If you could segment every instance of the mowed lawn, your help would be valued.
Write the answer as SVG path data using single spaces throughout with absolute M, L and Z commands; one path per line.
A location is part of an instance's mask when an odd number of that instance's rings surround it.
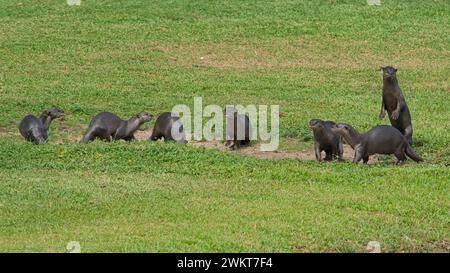
M 67 242 L 78 241 L 82 252 L 266 252 L 364 252 L 369 241 L 378 241 L 385 252 L 450 252 L 450 1 L 382 0 L 382 6 L 368 6 L 365 0 L 321 1 L 108 1 L 82 0 L 80 6 L 69 7 L 64 1 L 0 0 L 0 252 L 66 252 Z M 307 124 L 312 117 L 350 123 L 362 132 L 389 120 L 378 121 L 381 97 L 381 77 L 379 66 L 392 65 L 398 68 L 398 78 L 412 114 L 414 130 L 414 148 L 426 161 L 420 165 L 410 161 L 400 167 L 393 165 L 394 157 L 387 157 L 369 166 L 288 159 L 282 160 L 257 159 L 236 153 L 148 141 L 106 143 L 98 141 L 83 146 L 78 143 L 91 117 L 100 111 L 113 111 L 125 119 L 142 110 L 157 114 L 171 109 L 175 104 L 193 105 L 194 97 L 201 96 L 204 104 L 276 104 L 283 114 L 280 121 L 281 149 L 312 151 L 312 136 Z M 53 122 L 48 144 L 38 146 L 24 142 L 16 126 L 27 113 L 37 114 L 53 105 L 64 109 L 67 118 Z M 153 127 L 153 121 L 143 128 Z

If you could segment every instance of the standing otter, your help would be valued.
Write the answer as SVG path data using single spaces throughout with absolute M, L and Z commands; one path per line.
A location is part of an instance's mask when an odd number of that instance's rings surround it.
M 409 144 L 412 145 L 412 134 L 413 132 L 411 120 L 411 115 L 402 92 L 399 86 L 396 76 L 397 69 L 391 66 L 383 67 L 382 66 L 383 74 L 382 101 L 380 115 L 379 113 L 379 118 L 382 119 L 385 117 L 385 110 L 387 110 L 389 117 L 391 123 L 393 127 L 397 128 L 406 138 Z
M 164 138 L 164 141 L 175 141 L 179 143 L 186 144 L 187 142 L 184 130 L 183 131 L 183 126 L 179 117 L 174 115 L 169 112 L 165 112 L 160 114 L 156 121 L 155 125 L 149 140 L 154 141 Z M 175 129 L 174 133 L 173 134 L 172 129 Z
M 332 126 L 331 130 L 336 133 L 342 136 L 346 141 L 355 151 L 353 162 L 358 163 L 362 158 L 364 164 L 367 164 L 370 155 L 377 154 L 394 154 L 398 160 L 396 164 L 398 165 L 402 163 L 406 160 L 405 154 L 416 162 L 423 161 L 421 157 L 417 155 L 414 150 L 403 135 L 395 128 L 391 126 L 385 125 L 376 126 L 365 133 L 360 134 L 351 126 L 347 124 L 338 124 Z
M 40 117 L 38 118 L 33 115 L 28 115 L 23 118 L 19 125 L 19 130 L 22 136 L 28 141 L 32 142 L 36 144 L 41 144 L 45 142 L 48 138 L 47 132 L 50 125 L 53 120 L 59 118 L 64 117 L 64 111 L 57 108 L 54 108 L 43 111 Z
M 112 113 L 108 112 L 103 112 L 98 114 L 92 119 L 84 137 L 81 139 L 80 143 L 86 143 L 93 140 L 97 138 L 108 141 L 122 139 L 128 141 L 134 140 L 134 134 L 142 124 L 151 120 L 152 115 L 146 112 L 139 113 L 127 120 L 122 120 L 116 115 Z
M 343 147 L 342 138 L 336 133 L 332 132 L 331 127 L 336 123 L 332 121 L 325 121 L 318 119 L 313 119 L 309 121 L 309 125 L 313 132 L 315 142 L 314 145 L 315 155 L 317 160 L 320 161 L 322 160 L 321 153 L 324 150 L 326 155 L 324 160 L 328 161 L 332 160 L 334 155 L 340 160 L 342 160 L 343 152 Z
M 241 147 L 250 144 L 250 138 L 252 134 L 252 130 L 251 126 L 250 121 L 247 115 L 239 114 L 237 109 L 233 107 L 226 107 L 224 110 L 226 118 L 226 126 L 227 133 L 225 146 L 233 150 Z

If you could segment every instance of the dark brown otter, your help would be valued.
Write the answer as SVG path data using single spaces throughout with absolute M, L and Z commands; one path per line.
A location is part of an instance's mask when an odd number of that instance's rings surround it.
M 177 143 L 186 144 L 187 142 L 185 133 L 180 118 L 176 116 L 169 112 L 165 112 L 160 114 L 156 121 L 156 122 L 149 140 L 154 141 L 164 138 L 164 142 L 171 141 L 176 141 Z
M 411 120 L 411 115 L 402 92 L 399 86 L 396 76 L 397 69 L 391 66 L 383 67 L 382 66 L 383 76 L 382 101 L 380 115 L 379 113 L 379 118 L 382 119 L 385 117 L 385 109 L 388 113 L 389 117 L 391 123 L 393 127 L 397 128 L 406 138 L 409 144 L 412 145 L 412 134 L 413 132 Z
M 417 155 L 414 150 L 403 135 L 394 127 L 387 125 L 376 126 L 367 132 L 360 135 L 351 125 L 340 123 L 342 124 L 333 125 L 331 129 L 334 132 L 342 136 L 350 146 L 354 149 L 355 153 L 353 160 L 354 163 L 358 163 L 362 158 L 364 164 L 367 164 L 370 155 L 377 154 L 394 154 L 398 159 L 397 164 L 403 163 L 406 159 L 406 155 L 417 162 L 424 161 L 421 157 Z
M 233 107 L 227 107 L 224 109 L 226 120 L 226 141 L 225 146 L 230 149 L 234 150 L 240 148 L 241 146 L 245 146 L 250 144 L 250 139 L 252 134 L 252 130 L 249 118 L 248 116 L 243 114 L 239 114 L 237 109 Z
M 146 112 L 142 112 L 137 114 L 128 120 L 123 120 L 116 115 L 112 113 L 108 112 L 103 112 L 96 115 L 92 120 L 84 136 L 79 143 L 86 143 L 93 140 L 97 138 L 108 141 L 115 140 L 124 139 L 122 140 L 130 141 L 135 139 L 134 134 L 139 128 L 142 124 L 151 120 L 152 115 Z
M 43 111 L 39 118 L 38 118 L 33 115 L 28 115 L 23 118 L 19 125 L 19 130 L 22 136 L 28 141 L 32 142 L 36 144 L 41 144 L 46 142 L 48 138 L 48 131 L 49 127 L 53 120 L 59 118 L 64 117 L 64 111 L 57 108 L 53 108 L 48 110 Z
M 321 162 L 322 158 L 321 152 L 324 151 L 326 155 L 324 159 L 325 161 L 329 161 L 336 157 L 340 160 L 342 160 L 343 152 L 343 147 L 342 138 L 336 133 L 332 132 L 331 127 L 336 123 L 332 121 L 325 121 L 318 119 L 313 119 L 308 123 L 313 132 L 314 138 L 314 147 L 316 159 Z

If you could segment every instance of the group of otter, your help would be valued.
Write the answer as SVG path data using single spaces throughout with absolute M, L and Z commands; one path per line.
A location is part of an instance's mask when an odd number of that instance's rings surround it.
M 134 134 L 142 124 L 151 120 L 153 116 L 150 113 L 144 112 L 139 113 L 127 120 L 123 120 L 115 114 L 108 112 L 102 112 L 93 117 L 84 136 L 79 143 L 87 143 L 96 139 L 100 139 L 105 141 L 118 140 L 130 141 L 135 140 Z M 64 111 L 57 108 L 53 108 L 43 112 L 39 118 L 32 115 L 25 116 L 20 123 L 19 128 L 20 133 L 26 140 L 37 144 L 41 144 L 47 141 L 48 136 L 47 132 L 50 125 L 53 120 L 64 116 Z M 227 141 L 224 145 L 231 149 L 236 149 L 244 145 L 248 145 L 250 141 L 251 130 L 249 118 L 245 115 L 239 114 L 236 108 L 232 107 L 225 108 L 225 117 L 233 121 L 227 123 Z M 165 141 L 175 141 L 183 144 L 187 143 L 186 136 L 180 118 L 169 112 L 163 112 L 157 119 L 149 140 L 154 141 L 162 139 Z
M 403 163 L 406 159 L 406 155 L 418 162 L 424 160 L 417 155 L 412 147 L 412 131 L 411 116 L 404 97 L 398 83 L 396 76 L 397 69 L 389 66 L 381 68 L 383 73 L 382 103 L 379 118 L 383 119 L 387 110 L 392 126 L 383 125 L 375 127 L 365 133 L 361 134 L 350 125 L 343 123 L 337 124 L 332 121 L 325 121 L 318 119 L 313 119 L 308 123 L 313 132 L 315 142 L 314 146 L 315 156 L 318 161 L 322 160 L 321 152 L 325 151 L 325 160 L 329 161 L 336 157 L 341 161 L 343 154 L 343 142 L 349 144 L 355 151 L 353 162 L 357 163 L 362 159 L 366 165 L 371 154 L 394 154 L 398 160 L 397 164 Z M 116 140 L 123 140 L 128 141 L 135 140 L 134 134 L 142 124 L 151 120 L 153 116 L 146 112 L 139 113 L 127 120 L 123 120 L 113 113 L 103 112 L 93 117 L 80 143 L 86 143 L 95 139 L 99 139 L 107 141 Z M 48 137 L 47 132 L 50 125 L 53 120 L 64 116 L 62 109 L 54 108 L 43 112 L 39 118 L 28 114 L 20 123 L 19 128 L 21 135 L 27 140 L 39 144 L 44 143 Z M 250 121 L 247 115 L 240 114 L 235 107 L 227 107 L 224 112 L 227 119 L 227 139 L 225 146 L 231 149 L 236 149 L 242 146 L 250 144 L 251 128 Z M 149 140 L 155 141 L 162 138 L 166 141 L 176 141 L 180 143 L 187 143 L 180 118 L 169 112 L 164 112 L 157 118 L 156 123 Z M 172 127 L 177 124 L 178 128 L 176 137 L 174 137 Z
M 397 159 L 397 164 L 402 164 L 406 159 L 406 155 L 417 162 L 424 160 L 417 155 L 412 146 L 412 129 L 411 116 L 410 112 L 398 83 L 396 75 L 397 69 L 391 66 L 381 68 L 383 72 L 383 82 L 381 111 L 379 115 L 380 120 L 384 118 L 387 110 L 392 126 L 384 125 L 376 126 L 365 133 L 361 134 L 350 125 L 343 123 L 336 124 L 334 121 L 323 121 L 319 119 L 312 119 L 309 124 L 314 134 L 315 146 L 315 156 L 318 161 L 322 161 L 321 152 L 324 150 L 326 155 L 324 160 L 331 160 L 335 157 L 342 161 L 344 141 L 354 149 L 354 155 L 353 162 L 358 163 L 362 159 L 364 164 L 367 164 L 370 155 L 377 154 L 394 154 Z
M 79 143 L 86 143 L 98 138 L 105 141 L 122 140 L 128 141 L 135 140 L 134 134 L 142 124 L 151 120 L 153 116 L 146 112 L 139 113 L 127 120 L 123 120 L 113 113 L 107 112 L 102 112 L 93 117 L 84 136 Z M 36 144 L 42 144 L 48 139 L 47 131 L 50 125 L 53 120 L 64 116 L 64 111 L 57 108 L 53 108 L 43 112 L 39 118 L 32 115 L 25 116 L 20 123 L 19 130 L 22 136 L 27 140 Z M 164 112 L 157 118 L 150 140 L 157 140 L 162 138 L 166 141 L 173 140 L 171 129 L 174 122 L 180 119 L 168 112 Z M 182 135 L 178 142 L 182 143 L 186 143 L 186 138 Z M 184 130 L 181 126 L 180 131 Z

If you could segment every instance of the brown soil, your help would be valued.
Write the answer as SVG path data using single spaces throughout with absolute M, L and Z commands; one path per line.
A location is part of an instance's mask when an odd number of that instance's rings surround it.
M 0 127 L 0 137 L 7 137 L 16 136 L 20 136 L 19 130 L 13 131 L 6 127 Z
M 238 153 L 242 155 L 254 157 L 262 159 L 269 159 L 276 160 L 289 159 L 312 160 L 316 160 L 314 152 L 312 148 L 308 150 L 298 151 L 272 151 L 270 152 L 260 151 L 260 144 L 256 144 L 246 147 L 244 147 L 236 151 L 231 151 L 225 147 L 223 143 L 219 141 L 199 142 L 194 142 L 190 141 L 189 145 L 200 148 L 215 149 L 225 152 L 231 152 Z M 344 160 L 351 161 L 353 157 L 354 153 L 352 148 L 348 145 L 344 145 Z M 377 162 L 378 160 L 377 156 L 370 156 L 369 163 L 370 164 Z
M 140 130 L 136 131 L 134 135 L 137 140 L 143 140 L 141 141 L 147 140 L 149 139 L 152 133 L 152 129 L 147 129 L 145 130 Z
M 190 146 L 198 148 L 215 149 L 224 152 L 236 153 L 247 156 L 263 159 L 279 160 L 286 159 L 315 160 L 314 150 L 312 148 L 299 151 L 260 151 L 260 144 L 254 144 L 250 146 L 244 147 L 236 151 L 232 151 L 225 147 L 224 143 L 217 141 L 188 141 Z M 58 144 L 62 144 L 72 142 L 78 142 L 82 137 L 82 135 L 86 129 L 86 126 L 81 126 L 75 130 L 72 128 L 66 128 L 65 126 L 61 126 L 59 134 L 60 136 L 57 142 Z M 152 132 L 152 128 L 144 130 L 138 130 L 135 134 L 136 139 L 140 141 L 148 140 Z M 344 145 L 344 160 L 351 161 L 354 154 L 353 149 L 348 145 Z M 19 134 L 11 132 L 6 128 L 0 127 L 0 137 L 17 135 Z M 378 162 L 378 156 L 370 156 L 369 163 L 370 164 Z

